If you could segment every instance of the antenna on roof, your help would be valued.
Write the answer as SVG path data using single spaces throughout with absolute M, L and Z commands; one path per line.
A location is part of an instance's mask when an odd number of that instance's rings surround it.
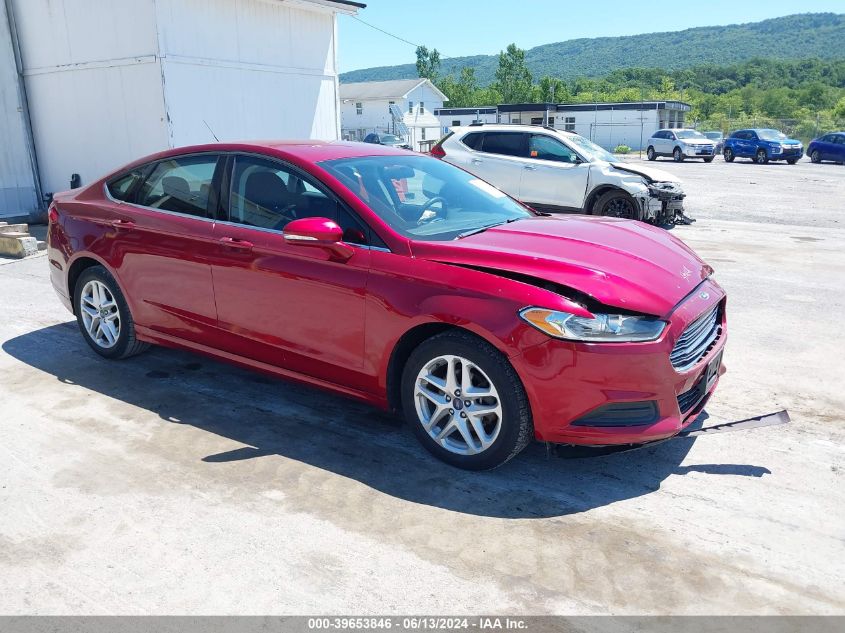
M 218 138 L 210 126 L 207 122 L 208 121 L 203 120 L 203 122 L 206 126 L 211 134 L 214 138 L 216 142 L 220 142 Z

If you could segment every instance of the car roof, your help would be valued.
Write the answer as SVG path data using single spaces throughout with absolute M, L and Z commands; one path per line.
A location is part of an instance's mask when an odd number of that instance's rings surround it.
M 186 146 L 163 151 L 157 154 L 146 157 L 137 162 L 143 162 L 187 154 L 209 152 L 230 152 L 235 151 L 264 153 L 284 157 L 295 157 L 310 163 L 340 158 L 382 155 L 407 155 L 409 151 L 369 143 L 345 141 L 299 140 L 256 140 L 254 141 L 225 142 Z
M 490 131 L 490 130 L 499 131 L 522 132 L 541 131 L 554 132 L 559 133 L 565 136 L 578 136 L 575 133 L 540 125 L 520 124 L 511 124 L 486 123 L 479 125 L 456 126 L 451 128 L 453 132 Z
M 296 163 L 315 163 L 328 160 L 370 156 L 407 156 L 411 154 L 418 156 L 424 155 L 387 145 L 358 142 L 299 139 L 300 140 L 255 140 L 235 142 L 222 142 L 184 146 L 166 150 L 139 158 L 111 172 L 99 180 L 106 181 L 130 169 L 159 160 L 193 154 L 213 152 L 234 152 L 257 153 Z

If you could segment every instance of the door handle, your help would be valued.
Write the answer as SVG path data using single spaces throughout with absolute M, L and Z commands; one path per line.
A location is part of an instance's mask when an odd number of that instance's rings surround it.
M 532 165 L 524 165 L 524 169 L 527 170 L 532 171 L 536 170 L 536 167 Z
M 473 164 L 477 165 L 482 163 L 483 161 L 480 159 L 475 158 L 471 160 L 472 164 Z
M 242 240 L 237 238 L 228 237 L 220 238 L 219 242 L 225 246 L 233 248 L 248 250 L 253 248 L 254 244 L 246 240 Z
M 135 226 L 134 222 L 124 220 L 114 220 L 109 223 L 112 227 L 117 229 L 132 230 Z

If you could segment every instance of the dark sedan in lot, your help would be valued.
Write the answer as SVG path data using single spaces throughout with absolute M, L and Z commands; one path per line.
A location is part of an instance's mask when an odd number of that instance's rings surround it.
M 807 154 L 815 164 L 825 161 L 841 163 L 845 163 L 845 132 L 832 132 L 814 140 L 808 145 Z
M 549 216 L 531 211 L 485 181 L 440 160 L 383 146 L 358 143 L 304 141 L 300 142 L 212 144 L 168 151 L 141 159 L 83 188 L 55 195 L 49 210 L 48 260 L 52 283 L 61 300 L 76 316 L 84 341 L 103 358 L 121 359 L 142 351 L 150 343 L 182 348 L 402 412 L 426 449 L 450 464 L 469 469 L 495 468 L 517 454 L 531 440 L 588 445 L 637 444 L 672 436 L 692 422 L 708 400 L 722 372 L 721 357 L 726 338 L 725 294 L 711 276 L 712 269 L 681 241 L 665 231 L 636 221 L 584 216 Z

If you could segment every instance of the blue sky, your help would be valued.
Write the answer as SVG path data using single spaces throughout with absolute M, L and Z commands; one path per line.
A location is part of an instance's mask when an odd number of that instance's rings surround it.
M 582 2 L 567 0 L 362 0 L 369 6 L 359 12 L 359 18 L 412 42 L 436 48 L 445 56 L 456 56 L 497 53 L 512 42 L 525 49 L 544 44 L 578 38 L 626 35 L 662 31 L 673 31 L 699 26 L 721 25 L 755 21 L 802 12 L 845 12 L 845 2 L 838 0 L 707 0 L 701 2 L 678 1 L 672 2 L 601 0 Z M 384 35 L 347 16 L 339 16 L 339 63 L 341 72 L 362 68 L 415 62 L 414 47 Z

